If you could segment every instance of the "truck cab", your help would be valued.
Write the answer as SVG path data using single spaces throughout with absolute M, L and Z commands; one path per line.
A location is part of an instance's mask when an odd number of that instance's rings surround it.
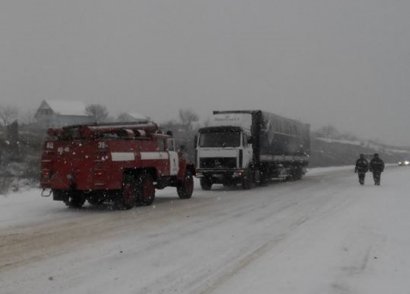
M 245 115 L 234 115 L 230 114 L 221 116 L 214 117 L 214 121 L 213 126 L 201 128 L 199 131 L 195 141 L 196 151 L 196 157 L 197 177 L 199 177 L 202 189 L 207 190 L 211 189 L 212 184 L 217 183 L 228 186 L 242 183 L 247 171 L 253 163 L 253 140 L 250 129 L 251 125 L 251 121 L 247 121 Z

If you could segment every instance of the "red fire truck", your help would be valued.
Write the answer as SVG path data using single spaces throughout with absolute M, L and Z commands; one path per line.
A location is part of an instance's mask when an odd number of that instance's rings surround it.
M 65 202 L 66 206 L 78 208 L 82 206 L 86 200 L 91 204 L 96 205 L 109 201 L 113 202 L 119 207 L 128 209 L 136 205 L 150 205 L 155 199 L 155 189 L 162 189 L 168 186 L 175 186 L 180 199 L 190 199 L 193 191 L 193 177 L 195 170 L 193 164 L 189 163 L 182 152 L 177 152 L 174 139 L 171 133 L 163 134 L 155 123 L 151 122 L 142 123 L 121 123 L 79 125 L 60 128 L 52 128 L 48 130 L 48 137 L 44 144 L 41 162 L 41 186 L 45 195 L 47 190 L 52 194 L 54 200 Z

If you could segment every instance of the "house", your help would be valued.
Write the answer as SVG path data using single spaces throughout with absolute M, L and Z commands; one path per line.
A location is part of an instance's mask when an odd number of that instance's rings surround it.
M 86 106 L 83 102 L 77 101 L 49 100 L 43 100 L 36 113 L 34 117 L 39 125 L 44 128 L 55 127 L 61 127 L 69 125 L 88 123 L 93 123 L 93 118 L 86 114 Z

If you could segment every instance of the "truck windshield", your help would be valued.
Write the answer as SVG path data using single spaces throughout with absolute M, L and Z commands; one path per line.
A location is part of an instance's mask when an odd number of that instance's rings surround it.
M 202 147 L 239 147 L 240 145 L 240 132 L 206 132 L 208 133 L 203 133 L 200 135 L 199 142 L 199 146 Z

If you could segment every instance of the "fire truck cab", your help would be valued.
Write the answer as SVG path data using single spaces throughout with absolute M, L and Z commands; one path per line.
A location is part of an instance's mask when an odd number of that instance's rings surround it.
M 156 123 L 146 121 L 142 123 L 121 123 L 78 125 L 48 130 L 48 137 L 44 143 L 41 161 L 41 188 L 50 189 L 54 200 L 66 202 L 66 206 L 80 208 L 87 200 L 90 204 L 97 205 L 110 200 L 120 207 L 128 209 L 136 205 L 150 205 L 155 199 L 155 189 L 162 189 L 168 186 L 175 186 L 180 199 L 186 199 L 191 198 L 193 191 L 193 176 L 195 172 L 194 165 L 188 162 L 183 153 L 176 150 L 174 139 L 170 133 L 166 134 L 160 131 Z

